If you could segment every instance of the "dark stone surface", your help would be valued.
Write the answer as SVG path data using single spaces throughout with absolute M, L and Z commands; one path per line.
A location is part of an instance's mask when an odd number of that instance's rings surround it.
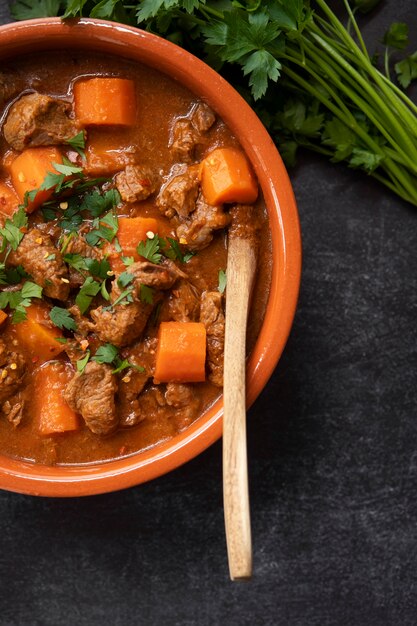
M 221 447 L 220 442 L 181 469 L 148 484 L 122 492 L 82 499 L 52 500 L 0 492 L 0 623 L 6 625 L 111 625 L 246 626 L 414 626 L 417 621 L 417 447 L 416 390 L 417 232 L 416 211 L 362 175 L 307 155 L 292 176 L 300 211 L 304 248 L 304 271 L 298 311 L 287 348 L 267 387 L 250 412 L 248 426 L 255 576 L 250 584 L 232 584 L 228 579 L 221 500 Z M 417 36 L 414 0 L 386 0 L 372 20 L 366 19 L 365 33 L 375 43 L 392 20 L 405 20 Z M 4 2 L 0 11 L 2 22 L 8 21 Z

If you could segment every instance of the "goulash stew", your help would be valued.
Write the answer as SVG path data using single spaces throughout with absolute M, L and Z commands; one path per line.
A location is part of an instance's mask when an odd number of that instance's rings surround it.
M 258 266 L 248 339 L 252 346 L 259 330 L 268 294 L 271 256 L 268 223 L 251 166 L 237 141 L 210 107 L 174 81 L 152 69 L 111 57 L 62 51 L 17 59 L 4 64 L 0 74 L 1 158 L 0 189 L 0 453 L 45 464 L 90 463 L 131 454 L 174 436 L 193 422 L 218 398 L 222 390 L 226 284 L 227 237 L 232 235 L 250 237 L 258 251 Z

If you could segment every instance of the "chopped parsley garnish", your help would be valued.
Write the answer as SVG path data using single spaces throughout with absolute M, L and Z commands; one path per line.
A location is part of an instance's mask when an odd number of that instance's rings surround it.
M 89 212 L 92 217 L 99 217 L 105 212 L 110 210 L 121 202 L 121 196 L 117 189 L 110 189 L 101 194 L 98 190 L 94 190 L 84 196 L 83 201 L 80 207 L 81 211 L 85 210 Z
M 117 347 L 109 343 L 107 343 L 99 347 L 95 355 L 90 359 L 96 362 L 102 364 L 112 364 L 115 369 L 113 369 L 112 374 L 116 374 L 127 368 L 132 368 L 142 373 L 146 370 L 143 367 L 135 365 L 131 363 L 126 359 L 122 360 L 119 356 L 119 351 Z
M 49 313 L 51 321 L 59 328 L 62 329 L 64 328 L 71 331 L 76 331 L 77 329 L 76 323 L 74 319 L 67 309 L 60 307 L 54 306 Z
M 67 145 L 69 145 L 84 159 L 86 159 L 84 149 L 85 151 L 85 136 L 84 131 L 80 131 L 80 132 L 71 138 L 66 140 Z
M 152 239 L 147 238 L 145 242 L 142 241 L 138 243 L 137 250 L 138 254 L 145 258 L 151 262 L 157 264 L 161 262 L 162 258 L 162 254 L 160 248 L 160 238 L 156 233 Z
M 128 267 L 134 264 L 135 261 L 133 257 L 129 256 L 130 257 L 124 256 L 122 256 L 121 259 L 125 266 Z
M 74 269 L 80 273 L 87 272 L 88 270 L 86 263 L 86 258 L 81 255 L 82 254 L 76 253 L 66 253 L 63 257 L 64 262 Z
M 5 267 L 5 262 L 0 262 L 0 285 L 12 285 L 20 283 L 24 278 L 30 278 L 30 276 L 24 269 L 20 264 L 16 268 Z
M 85 263 L 88 271 L 94 276 L 102 279 L 103 280 L 107 279 L 109 270 L 111 270 L 109 261 L 106 258 L 99 261 L 100 260 L 89 258 L 85 258 Z
M 62 337 L 57 337 L 53 338 L 59 343 L 64 344 L 66 344 L 68 340 L 66 339 L 68 338 Z
M 167 237 L 166 240 L 160 238 L 160 245 L 162 249 L 164 255 L 172 260 L 177 260 L 183 263 L 187 263 L 196 253 L 192 251 L 182 252 L 179 242 L 171 237 Z M 168 241 L 169 247 L 167 244 Z
M 76 297 L 75 303 L 79 308 L 81 314 L 84 314 L 88 309 L 94 297 L 97 295 L 101 288 L 101 284 L 97 282 L 91 277 L 87 277 L 79 292 Z
M 120 274 L 117 280 L 118 285 L 122 288 L 126 287 L 128 285 L 134 280 L 135 276 L 127 271 L 125 271 Z
M 227 279 L 226 272 L 222 269 L 219 270 L 218 279 L 218 290 L 220 293 L 224 293 L 226 287 L 227 281 Z
M 93 258 L 85 257 L 78 253 L 66 253 L 63 257 L 64 262 L 80 273 L 88 272 L 94 276 L 104 280 L 108 277 L 108 273 L 110 270 L 110 265 L 107 259 L 98 260 Z
M 95 228 L 86 234 L 85 238 L 88 244 L 92 246 L 95 246 L 99 244 L 101 239 L 101 244 L 105 241 L 112 242 L 116 235 L 118 230 L 118 220 L 117 216 L 113 211 L 109 211 L 103 218 L 95 218 L 93 224 Z
M 12 249 L 16 250 L 24 236 L 24 233 L 20 230 L 27 227 L 28 221 L 26 214 L 22 206 L 13 214 L 12 219 L 7 218 L 4 227 L 0 229 L 0 234 L 3 238 L 1 249 L 3 252 L 9 244 Z
M 83 373 L 88 362 L 90 357 L 90 352 L 91 351 L 87 350 L 84 356 L 80 359 L 76 361 L 76 365 L 77 371 L 81 374 Z
M 185 253 L 182 252 L 179 242 L 171 237 L 161 238 L 156 234 L 151 238 L 147 237 L 146 241 L 142 241 L 138 244 L 137 249 L 138 254 L 155 264 L 159 264 L 164 256 L 172 260 L 177 260 L 183 263 L 188 262 L 196 252 L 188 251 Z
M 42 298 L 42 287 L 36 284 L 31 281 L 27 281 L 19 291 L 9 292 L 4 291 L 0 293 L 0 309 L 5 309 L 8 305 L 11 310 L 13 310 L 12 323 L 18 323 L 24 321 L 27 317 L 26 308 L 31 305 L 31 298 Z
M 124 305 L 125 304 L 131 303 L 133 302 L 133 298 L 132 294 L 133 290 L 133 287 L 130 287 L 125 290 L 121 292 L 121 293 L 115 301 L 108 307 L 106 307 L 106 310 L 110 310 L 114 308 L 116 305 L 120 304 Z
M 113 344 L 107 343 L 98 348 L 95 355 L 92 359 L 93 360 L 99 363 L 108 363 L 106 364 L 112 363 L 118 354 L 118 349 Z
M 147 304 L 153 304 L 153 297 L 154 293 L 152 288 L 148 286 L 141 284 L 140 287 L 140 299 L 142 303 Z

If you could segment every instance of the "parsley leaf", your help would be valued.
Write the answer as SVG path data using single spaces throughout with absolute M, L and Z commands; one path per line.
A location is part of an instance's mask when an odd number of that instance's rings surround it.
M 11 220 L 7 217 L 4 227 L 0 229 L 0 233 L 3 237 L 3 244 L 2 248 L 4 251 L 7 242 L 13 250 L 16 250 L 24 236 L 24 233 L 20 229 L 27 226 L 28 221 L 23 207 L 20 207 L 13 215 Z
M 26 318 L 26 309 L 31 303 L 31 297 L 42 298 L 42 288 L 36 284 L 30 281 L 25 282 L 25 283 L 20 291 L 8 292 L 4 291 L 0 293 L 0 309 L 5 309 L 8 305 L 11 310 L 13 310 L 12 323 L 18 323 L 24 321 Z
M 116 305 L 121 304 L 127 304 L 133 302 L 132 291 L 133 291 L 133 287 L 129 287 L 128 289 L 124 290 L 112 304 L 108 307 L 106 307 L 106 310 L 110 310 L 114 308 Z
M 408 87 L 413 80 L 417 79 L 417 51 L 395 64 L 394 68 L 399 82 L 404 89 Z
M 142 241 L 138 244 L 137 249 L 138 254 L 142 256 L 151 262 L 156 264 L 160 263 L 162 259 L 162 255 L 160 251 L 160 241 L 159 237 L 156 233 L 152 239 L 147 238 L 145 242 Z
M 95 223 L 96 228 L 87 233 L 85 237 L 86 241 L 92 246 L 96 246 L 101 240 L 105 240 L 109 242 L 112 242 L 116 235 L 118 230 L 118 219 L 113 211 L 109 211 L 103 218 L 96 218 Z
M 85 313 L 89 307 L 92 301 L 93 297 L 97 295 L 101 288 L 101 284 L 97 282 L 91 277 L 87 277 L 79 292 L 76 297 L 75 303 L 79 308 L 81 315 Z
M 121 360 L 119 356 L 119 351 L 117 347 L 110 343 L 106 343 L 98 348 L 95 354 L 91 360 L 95 361 L 101 364 L 113 364 L 115 368 L 112 370 L 112 374 L 116 374 L 122 371 L 127 368 L 132 368 L 142 373 L 146 370 L 142 366 L 138 366 L 129 362 L 127 359 Z
M 113 345 L 109 343 L 106 343 L 98 348 L 95 355 L 92 359 L 93 360 L 99 363 L 112 363 L 118 354 L 118 348 Z
M 85 136 L 84 131 L 80 131 L 79 133 L 65 141 L 69 145 L 84 159 L 86 158 L 84 150 L 85 148 Z
M 91 351 L 87 350 L 85 356 L 80 359 L 76 361 L 76 365 L 77 371 L 81 374 L 83 373 L 88 362 L 90 358 L 90 352 Z
M 54 306 L 51 310 L 49 314 L 52 321 L 57 327 L 61 329 L 65 328 L 71 331 L 76 331 L 77 327 L 74 319 L 70 313 L 65 308 Z
M 53 17 L 58 16 L 61 5 L 61 0 L 18 0 L 11 5 L 10 10 L 12 17 L 16 20 L 24 20 L 42 17 Z
M 54 169 L 60 173 L 66 176 L 70 176 L 74 174 L 79 174 L 83 172 L 83 168 L 75 165 L 69 161 L 66 157 L 63 157 L 63 163 L 61 164 L 57 163 L 53 163 Z
M 118 285 L 123 288 L 124 287 L 125 287 L 133 281 L 135 277 L 134 275 L 126 271 L 120 274 L 117 280 Z
M 94 276 L 103 279 L 101 280 L 106 280 L 108 276 L 108 272 L 111 270 L 109 261 L 106 259 L 99 260 L 90 258 L 85 258 L 85 264 L 89 272 Z
M 42 287 L 31 281 L 26 281 L 22 288 L 21 292 L 20 292 L 23 299 L 36 297 L 34 298 L 41 298 L 42 296 Z
M 220 271 L 219 269 L 218 280 L 218 290 L 220 293 L 224 293 L 226 286 L 227 282 L 227 278 L 226 273 L 222 268 Z
M 78 253 L 66 253 L 63 257 L 64 262 L 77 271 L 81 273 L 88 271 L 85 257 Z
M 404 23 L 394 22 L 385 34 L 383 39 L 383 43 L 388 46 L 396 49 L 401 50 L 408 46 L 408 25 Z
M 97 217 L 121 203 L 121 199 L 120 193 L 115 189 L 110 189 L 102 194 L 95 190 L 85 196 L 81 205 L 80 210 L 87 210 L 93 217 Z
M 140 287 L 140 299 L 142 303 L 149 304 L 153 304 L 153 298 L 154 292 L 152 288 L 148 286 L 141 284 Z

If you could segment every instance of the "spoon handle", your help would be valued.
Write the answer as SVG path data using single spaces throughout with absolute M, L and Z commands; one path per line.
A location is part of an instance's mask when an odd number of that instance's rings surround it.
M 250 579 L 252 574 L 252 550 L 248 482 L 246 438 L 246 330 L 250 293 L 256 265 L 255 254 L 249 239 L 234 238 L 229 240 L 227 271 L 227 288 L 224 367 L 224 407 L 223 430 L 223 496 L 227 547 L 230 576 L 232 580 Z

